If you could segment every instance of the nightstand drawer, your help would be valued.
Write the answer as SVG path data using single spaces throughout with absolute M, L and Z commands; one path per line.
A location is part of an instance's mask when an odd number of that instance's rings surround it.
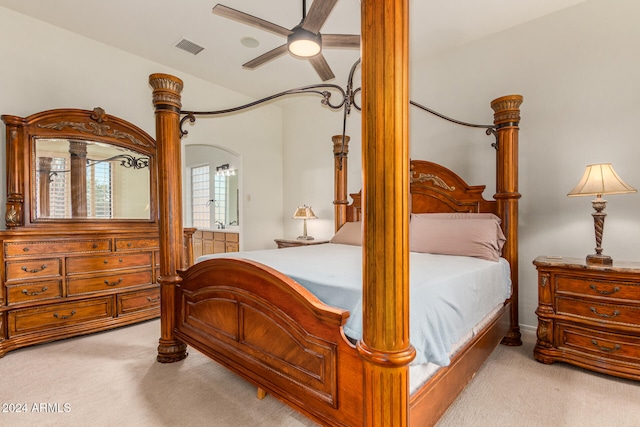
M 7 281 L 52 277 L 60 277 L 62 274 L 62 267 L 61 259 L 57 258 L 51 258 L 49 259 L 42 259 L 15 261 L 6 263 L 6 268 L 5 275 Z
M 637 337 L 603 332 L 579 328 L 568 325 L 559 325 L 561 337 L 561 341 L 559 347 L 581 352 L 589 353 L 602 358 L 612 359 L 626 361 L 632 363 L 637 366 L 640 355 L 640 337 Z
M 619 299 L 624 299 L 636 301 L 640 300 L 640 283 L 597 280 L 593 280 L 588 278 L 579 278 L 575 277 L 558 275 L 556 278 L 556 288 L 558 294 L 571 294 L 595 297 L 607 297 Z
M 568 298 L 557 297 L 557 314 L 562 315 L 576 316 L 595 321 L 612 324 L 623 324 L 635 326 L 640 325 L 640 307 L 628 306 L 620 304 L 607 304 Z

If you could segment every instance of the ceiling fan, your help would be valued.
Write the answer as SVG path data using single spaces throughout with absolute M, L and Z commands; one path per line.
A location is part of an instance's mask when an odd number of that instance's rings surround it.
M 245 68 L 253 69 L 288 52 L 299 58 L 307 58 L 323 81 L 332 80 L 335 76 L 322 53 L 322 48 L 360 48 L 360 36 L 343 34 L 320 34 L 320 30 L 338 0 L 314 0 L 306 14 L 306 1 L 302 0 L 302 21 L 292 29 L 288 29 L 273 23 L 219 4 L 211 10 L 214 14 L 235 20 L 287 38 L 287 43 L 261 55 L 241 66 Z

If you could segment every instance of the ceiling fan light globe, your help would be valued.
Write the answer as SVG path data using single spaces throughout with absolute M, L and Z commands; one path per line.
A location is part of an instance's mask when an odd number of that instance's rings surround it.
M 320 33 L 316 34 L 299 27 L 293 30 L 292 34 L 289 35 L 287 44 L 289 52 L 295 56 L 305 58 L 312 57 L 320 53 L 322 49 L 321 46 L 321 38 Z

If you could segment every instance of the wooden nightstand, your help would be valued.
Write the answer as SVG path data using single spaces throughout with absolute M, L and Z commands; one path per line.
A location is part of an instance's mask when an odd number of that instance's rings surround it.
M 306 246 L 311 245 L 324 244 L 330 242 L 327 240 L 313 240 L 291 239 L 274 239 L 279 249 L 280 248 L 293 247 Z
M 536 313 L 538 317 L 537 340 L 533 356 L 540 362 L 549 364 L 559 360 L 599 372 L 640 381 L 640 262 L 616 262 L 611 266 L 588 266 L 584 259 L 540 256 L 533 261 L 538 271 L 538 285 L 539 303 Z

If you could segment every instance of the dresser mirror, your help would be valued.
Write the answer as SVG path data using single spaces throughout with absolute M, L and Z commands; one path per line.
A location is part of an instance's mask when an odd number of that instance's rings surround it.
M 130 149 L 90 140 L 57 139 L 51 138 L 36 138 L 32 167 L 35 171 L 35 184 L 31 190 L 36 192 L 31 196 L 35 202 L 35 219 L 66 219 L 77 218 L 100 219 L 150 219 L 150 183 L 149 156 Z
M 61 109 L 44 111 L 25 118 L 6 115 L 2 116 L 7 132 L 6 160 L 7 164 L 7 198 L 5 221 L 7 228 L 45 226 L 54 223 L 82 224 L 86 227 L 106 228 L 129 223 L 157 223 L 155 157 L 156 153 L 155 140 L 145 132 L 123 119 L 108 115 L 101 107 L 93 110 Z

